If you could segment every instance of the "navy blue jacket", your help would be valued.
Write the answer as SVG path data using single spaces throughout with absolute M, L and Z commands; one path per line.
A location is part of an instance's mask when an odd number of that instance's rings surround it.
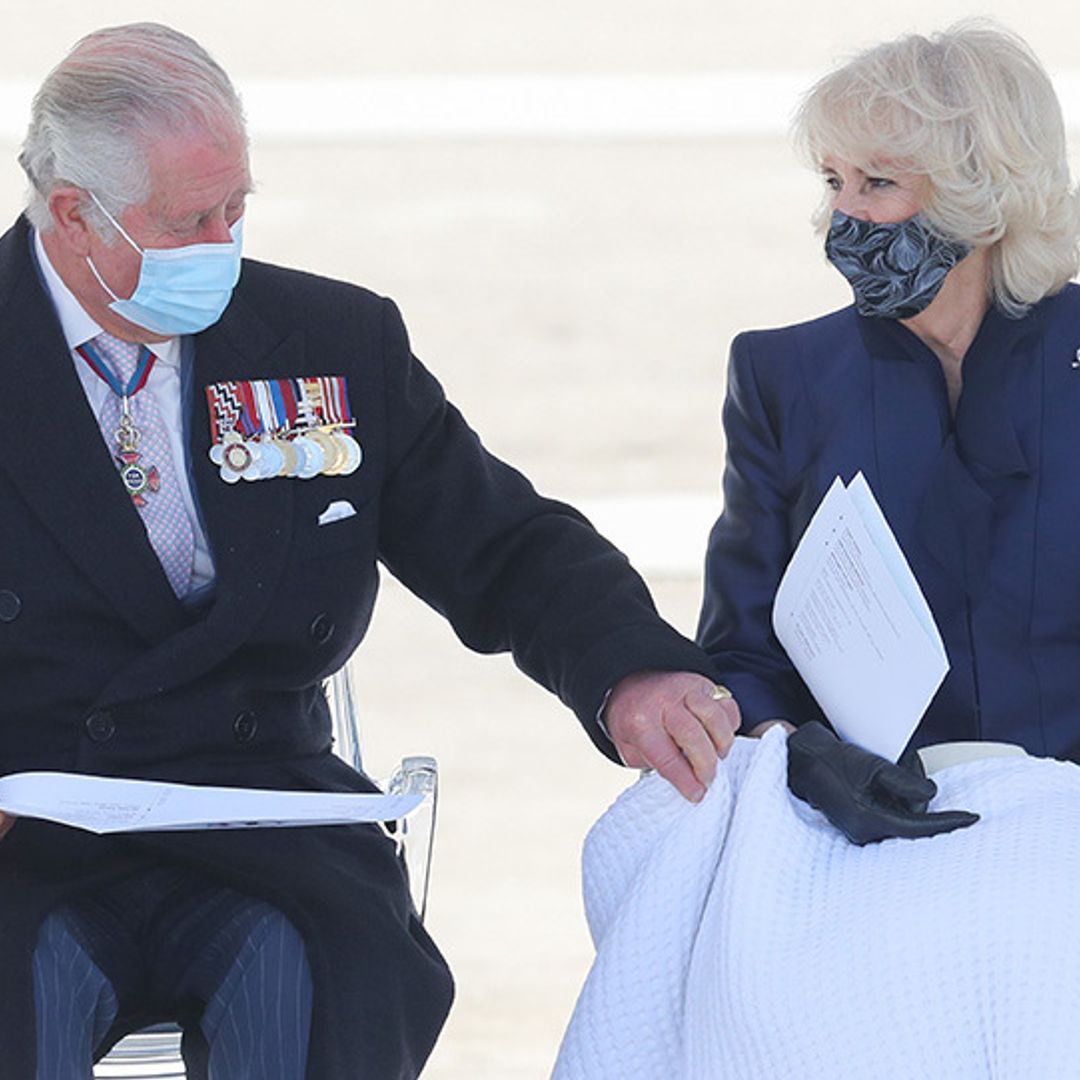
M 712 670 L 704 654 L 659 619 L 643 584 L 622 556 L 569 507 L 540 497 L 520 474 L 488 454 L 411 350 L 394 304 L 357 287 L 249 261 L 221 322 L 194 338 L 188 433 L 191 476 L 216 564 L 213 599 L 193 612 L 175 599 L 80 387 L 56 317 L 32 263 L 27 226 L 22 220 L 0 241 L 0 772 L 39 768 L 238 785 L 364 791 L 370 783 L 333 757 L 322 680 L 342 664 L 364 636 L 375 603 L 380 562 L 448 618 L 465 643 L 481 651 L 511 650 L 520 667 L 572 706 L 599 747 L 614 755 L 595 718 L 607 690 L 624 675 L 643 668 Z M 5 1076 L 33 1076 L 29 959 L 41 914 L 71 892 L 108 882 L 146 857 L 182 861 L 283 909 L 305 937 L 316 983 L 309 1078 L 351 1080 L 360 1072 L 386 1080 L 417 1075 L 450 1005 L 451 982 L 443 960 L 411 912 L 392 844 L 374 826 L 101 838 L 30 820 L 18 822 L 0 846 L 0 1053 Z M 204 387 L 212 382 L 302 375 L 345 375 L 364 460 L 354 475 L 225 484 L 208 457 L 210 430 Z M 352 503 L 356 515 L 319 527 L 319 514 L 338 499 Z
M 771 605 L 779 579 L 810 517 L 833 479 L 863 471 L 896 534 L 937 620 L 952 666 L 914 737 L 915 746 L 945 740 L 980 739 L 1018 743 L 1034 754 L 1080 759 L 1080 290 L 1073 284 L 1014 321 L 991 309 L 963 362 L 963 389 L 953 421 L 939 360 L 897 321 L 859 317 L 851 307 L 801 325 L 739 335 L 733 343 L 724 416 L 728 455 L 724 478 L 725 508 L 710 536 L 699 638 L 739 700 L 746 726 L 778 716 L 800 723 L 821 714 L 770 630 Z

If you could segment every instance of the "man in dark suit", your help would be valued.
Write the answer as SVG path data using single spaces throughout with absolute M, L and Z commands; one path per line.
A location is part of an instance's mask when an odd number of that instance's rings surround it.
M 229 79 L 193 40 L 146 23 L 99 32 L 81 41 L 41 86 L 21 160 L 32 185 L 26 214 L 0 240 L 0 448 L 0 773 L 37 768 L 257 787 L 371 790 L 370 782 L 333 757 L 322 681 L 345 662 L 365 633 L 376 598 L 378 560 L 445 616 L 471 648 L 512 651 L 519 666 L 574 709 L 597 746 L 611 758 L 658 769 L 691 798 L 699 797 L 739 723 L 736 706 L 713 687 L 707 658 L 658 618 L 641 579 L 572 508 L 540 497 L 521 475 L 489 454 L 414 356 L 394 304 L 346 283 L 240 260 L 243 211 L 250 184 L 243 115 Z M 182 1022 L 190 1074 L 269 1080 L 414 1077 L 420 1070 L 449 1007 L 452 991 L 446 965 L 415 917 L 392 845 L 374 826 L 96 837 L 40 821 L 2 819 L 0 823 L 0 1057 L 6 1077 L 69 1080 L 126 1031 L 164 1017 Z

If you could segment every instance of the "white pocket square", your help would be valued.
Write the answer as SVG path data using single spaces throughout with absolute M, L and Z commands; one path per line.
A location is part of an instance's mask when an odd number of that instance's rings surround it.
M 353 505 L 348 500 L 337 500 L 330 503 L 317 519 L 318 526 L 322 526 L 354 516 L 357 512 Z

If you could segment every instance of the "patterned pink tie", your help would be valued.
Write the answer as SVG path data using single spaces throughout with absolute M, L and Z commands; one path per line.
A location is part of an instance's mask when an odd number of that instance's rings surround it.
M 129 413 L 138 437 L 137 448 L 138 466 L 149 475 L 156 468 L 156 482 L 138 497 L 133 496 L 153 547 L 176 595 L 182 597 L 190 590 L 194 556 L 194 537 L 192 525 L 182 498 L 166 431 L 152 391 L 144 387 L 132 393 L 128 400 Z M 108 365 L 120 386 L 127 387 L 136 371 L 142 347 L 103 332 L 92 340 L 91 345 Z M 113 391 L 107 400 L 100 419 L 101 429 L 112 453 L 119 454 L 117 432 L 121 424 L 122 398 Z

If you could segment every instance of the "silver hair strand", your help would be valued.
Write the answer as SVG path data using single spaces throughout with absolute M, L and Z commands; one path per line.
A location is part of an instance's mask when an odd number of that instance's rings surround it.
M 47 77 L 33 100 L 30 125 L 18 160 L 30 181 L 25 214 L 39 230 L 52 228 L 48 197 L 58 186 L 69 184 L 95 193 L 114 216 L 149 195 L 147 148 L 156 135 L 202 129 L 224 139 L 238 136 L 247 141 L 241 100 L 225 72 L 195 40 L 161 24 L 136 23 L 99 30 L 81 39 Z M 88 220 L 105 235 L 112 233 L 104 216 L 88 198 L 84 208 Z

